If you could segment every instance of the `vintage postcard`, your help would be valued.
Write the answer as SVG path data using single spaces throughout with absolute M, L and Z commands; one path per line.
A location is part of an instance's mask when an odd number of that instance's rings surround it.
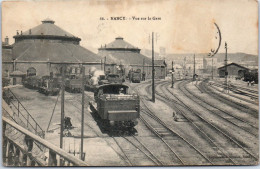
M 2 4 L 2 152 L 3 166 L 174 166 L 259 165 L 259 134 L 258 61 L 258 4 L 256 0 L 95 0 L 60 0 L 48 1 L 23 0 L 11 1 L 5 0 Z

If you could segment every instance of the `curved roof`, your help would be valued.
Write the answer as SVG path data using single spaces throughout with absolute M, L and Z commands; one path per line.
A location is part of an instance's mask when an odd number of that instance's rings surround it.
M 13 54 L 14 58 L 18 61 L 26 61 L 31 62 L 29 61 L 36 62 L 38 61 L 43 62 L 54 62 L 63 63 L 70 62 L 74 63 L 91 62 L 100 62 L 101 58 L 101 57 L 97 55 L 85 48 L 79 45 L 76 45 L 72 43 L 64 43 L 47 41 L 45 42 L 41 42 L 40 40 L 38 41 L 31 42 L 25 41 L 16 42 L 13 46 Z
M 75 36 L 66 31 L 59 27 L 54 24 L 56 22 L 50 19 L 46 19 L 41 22 L 43 23 L 35 27 L 30 29 L 23 33 L 23 35 L 47 35 L 62 36 L 75 37 Z
M 20 34 L 18 34 L 13 38 L 18 39 L 36 39 L 34 38 L 43 39 L 58 39 L 67 40 L 80 41 L 81 39 L 64 30 L 58 26 L 54 25 L 55 21 L 54 21 L 50 19 L 46 19 L 41 22 L 43 23 L 26 31 Z
M 42 20 L 42 24 L 30 29 L 22 34 L 14 36 L 15 40 L 12 51 L 13 53 L 13 57 L 16 61 L 27 62 L 42 62 L 63 63 L 100 63 L 101 57 L 97 55 L 85 48 L 79 45 L 80 38 L 75 37 L 71 34 L 59 27 L 55 25 L 55 21 L 48 19 Z
M 119 50 L 117 49 L 121 49 L 128 50 L 126 49 L 136 50 L 140 52 L 140 51 L 141 50 L 127 42 L 121 37 L 117 37 L 116 39 L 115 37 L 115 40 L 108 44 L 98 49 L 101 50 L 115 49 Z

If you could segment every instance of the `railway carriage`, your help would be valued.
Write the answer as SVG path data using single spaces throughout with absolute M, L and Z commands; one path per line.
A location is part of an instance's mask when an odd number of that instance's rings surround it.
M 98 87 L 96 91 L 94 93 L 95 102 L 90 102 L 90 107 L 92 111 L 97 113 L 102 120 L 103 124 L 104 124 L 109 127 L 113 127 L 120 128 L 125 127 L 129 129 L 133 129 L 134 126 L 137 125 L 137 119 L 139 118 L 140 114 L 140 100 L 138 95 L 136 94 L 129 94 L 128 91 L 128 86 L 121 84 L 105 84 L 107 85 L 102 85 Z
M 48 96 L 48 95 L 52 95 L 53 96 L 58 94 L 60 90 L 60 83 L 58 82 L 58 78 L 54 78 L 49 76 L 43 76 L 40 81 L 40 84 L 38 90 L 39 92 L 44 94 Z
M 129 76 L 130 83 L 131 82 L 136 83 L 140 83 L 142 75 L 141 76 L 141 71 L 139 70 L 135 71 L 130 71 L 128 76 Z
M 66 79 L 65 83 L 65 87 L 66 91 L 74 93 L 80 93 L 82 88 L 82 78 L 79 77 L 75 75 L 70 75 L 69 78 Z

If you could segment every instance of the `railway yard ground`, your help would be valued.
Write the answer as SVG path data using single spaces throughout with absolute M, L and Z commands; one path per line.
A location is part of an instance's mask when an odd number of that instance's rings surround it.
M 99 116 L 89 109 L 88 102 L 93 100 L 93 93 L 85 91 L 84 143 L 85 161 L 92 166 L 144 166 L 197 165 L 257 165 L 259 157 L 259 145 L 258 85 L 248 86 L 247 83 L 239 80 L 230 80 L 231 84 L 228 92 L 224 90 L 223 84 L 224 80 L 216 78 L 212 80 L 190 81 L 189 79 L 185 80 L 175 80 L 174 88 L 171 88 L 171 79 L 155 80 L 156 102 L 151 102 L 151 92 L 152 88 L 150 80 L 139 83 L 132 83 L 126 82 L 130 87 L 131 92 L 137 93 L 140 97 L 141 110 L 138 122 L 134 129 L 134 132 L 118 131 L 104 131 L 101 127 Z M 34 90 L 25 88 L 22 86 L 18 86 L 11 89 L 30 113 L 35 119 L 46 133 L 45 139 L 59 147 L 61 101 L 59 96 L 46 96 Z M 73 129 L 64 132 L 67 136 L 63 139 L 64 149 L 68 152 L 76 154 L 80 152 L 81 116 L 81 93 L 65 93 L 65 116 L 71 118 Z M 47 129 L 50 121 L 48 132 Z

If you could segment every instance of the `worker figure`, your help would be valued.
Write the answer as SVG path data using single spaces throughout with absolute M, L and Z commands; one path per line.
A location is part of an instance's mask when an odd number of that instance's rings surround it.
M 248 87 L 250 82 L 248 81 L 247 81 L 247 85 Z
M 69 117 L 65 117 L 64 120 L 65 125 L 64 128 L 67 129 L 71 129 L 72 127 L 71 118 Z
M 142 80 L 145 81 L 145 73 L 143 71 L 142 76 Z

